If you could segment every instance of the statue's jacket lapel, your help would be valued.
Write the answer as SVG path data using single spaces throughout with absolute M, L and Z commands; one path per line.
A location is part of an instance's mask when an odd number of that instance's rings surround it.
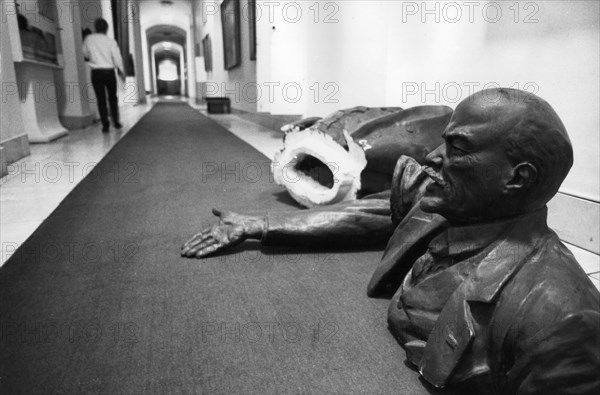
M 447 223 L 443 217 L 435 214 L 429 214 L 422 211 L 417 202 L 395 230 L 389 241 L 381 261 L 371 278 L 367 290 L 368 297 L 377 297 L 392 296 L 400 286 L 404 278 L 411 268 L 415 260 L 425 251 L 430 240 L 446 228 Z
M 444 387 L 450 382 L 457 383 L 490 373 L 488 328 L 496 308 L 496 303 L 503 288 L 527 261 L 539 250 L 539 246 L 545 238 L 540 236 L 546 231 L 546 208 L 530 215 L 526 215 L 513 222 L 499 240 L 492 244 L 472 273 L 458 288 L 452 295 L 441 312 L 427 341 L 419 366 L 419 371 L 428 382 L 437 387 Z

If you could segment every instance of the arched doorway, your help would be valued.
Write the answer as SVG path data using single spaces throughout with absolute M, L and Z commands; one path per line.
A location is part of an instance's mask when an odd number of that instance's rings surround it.
M 182 29 L 176 26 L 164 24 L 152 26 L 146 30 L 148 48 L 149 64 L 152 65 L 151 70 L 151 77 L 153 93 L 158 94 L 178 95 L 189 96 L 187 80 L 188 76 L 186 67 L 187 63 L 186 54 L 186 32 Z M 177 81 L 169 80 L 173 76 L 167 71 L 167 80 L 160 78 L 159 70 L 161 63 L 166 70 L 172 70 L 174 64 L 177 70 Z M 177 91 L 179 93 L 164 93 Z
M 177 44 L 169 42 L 156 43 L 152 48 L 154 69 L 156 77 L 156 93 L 159 95 L 182 95 L 185 89 L 185 82 L 182 75 L 182 71 L 184 67 L 183 60 L 183 48 Z

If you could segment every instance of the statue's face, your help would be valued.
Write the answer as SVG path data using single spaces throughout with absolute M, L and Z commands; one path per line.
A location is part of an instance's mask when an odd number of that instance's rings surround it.
M 443 134 L 445 143 L 428 156 L 428 161 L 431 167 L 425 170 L 435 182 L 431 183 L 427 188 L 421 207 L 424 211 L 441 214 L 452 222 L 467 223 L 502 217 L 503 207 L 504 185 L 511 176 L 511 166 L 505 154 L 506 133 L 516 122 L 510 103 L 501 106 L 496 103 L 491 103 L 480 97 L 464 101 L 457 108 Z

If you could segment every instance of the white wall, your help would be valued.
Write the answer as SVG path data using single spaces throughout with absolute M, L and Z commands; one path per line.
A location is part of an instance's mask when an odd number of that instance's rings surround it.
M 212 71 L 207 73 L 206 96 L 226 96 L 230 98 L 232 107 L 238 109 L 246 111 L 257 111 L 257 104 L 263 94 L 262 87 L 256 85 L 256 61 L 250 60 L 249 28 L 247 13 L 247 0 L 240 0 L 241 58 L 241 65 L 229 70 L 224 70 L 223 41 L 220 8 L 221 1 L 211 1 L 202 1 L 197 8 L 196 22 L 198 33 L 198 41 L 200 45 L 206 34 L 210 34 L 212 50 Z
M 291 6 L 284 12 L 287 2 L 278 2 L 270 22 L 264 13 L 258 23 L 259 54 L 257 68 L 259 86 L 266 81 L 284 83 L 292 81 L 301 85 L 303 95 L 300 101 L 292 102 L 282 94 L 275 95 L 273 104 L 263 100 L 258 105 L 258 110 L 281 114 L 325 115 L 337 109 L 356 105 L 408 107 L 423 104 L 446 104 L 452 107 L 471 93 L 486 86 L 502 86 L 519 88 L 534 92 L 551 103 L 563 120 L 569 132 L 575 150 L 575 163 L 560 191 L 600 202 L 599 169 L 599 69 L 599 3 L 590 1 L 482 2 L 419 2 L 346 0 L 334 2 L 295 2 L 302 6 L 302 17 L 295 21 Z
M 387 70 L 388 86 L 386 100 L 387 104 L 402 103 L 408 106 L 436 102 L 456 106 L 456 86 L 461 87 L 459 99 L 469 95 L 469 83 L 478 84 L 474 89 L 480 89 L 486 84 L 526 89 L 537 94 L 551 103 L 566 125 L 574 147 L 575 163 L 568 177 L 562 185 L 561 191 L 594 200 L 600 201 L 599 175 L 599 82 L 600 78 L 598 17 L 600 13 L 599 3 L 586 1 L 547 1 L 529 3 L 539 5 L 539 11 L 532 6 L 528 9 L 520 8 L 519 22 L 515 23 L 515 9 L 509 9 L 514 2 L 497 2 L 502 8 L 502 18 L 491 24 L 475 12 L 476 23 L 449 23 L 442 20 L 438 23 L 423 23 L 417 16 L 410 18 L 407 24 L 388 23 L 389 37 L 406 37 L 412 34 L 430 39 L 417 44 L 412 40 L 402 40 L 396 50 L 388 52 Z M 429 94 L 425 98 L 420 94 L 408 95 L 405 88 L 413 89 L 416 83 L 421 93 L 423 84 L 440 95 Z M 402 13 L 402 4 L 390 3 L 388 15 L 392 18 Z M 523 23 L 524 18 L 533 11 L 537 22 Z
M 262 11 L 257 24 L 259 52 L 257 68 L 257 78 L 260 85 L 279 83 L 271 95 L 265 95 L 258 105 L 259 111 L 269 111 L 275 114 L 325 115 L 340 108 L 356 105 L 385 106 L 386 66 L 388 33 L 385 28 L 387 2 L 367 1 L 315 2 L 278 2 L 276 7 L 258 0 L 257 5 Z
M 257 1 L 257 39 L 259 50 L 257 59 L 259 65 L 256 69 L 261 70 L 263 63 L 267 66 L 257 76 L 257 82 L 263 91 L 258 106 L 260 111 L 268 111 L 274 114 L 303 114 L 307 112 L 307 96 L 311 85 L 308 74 L 315 68 L 316 64 L 310 64 L 315 61 L 310 43 L 312 30 L 307 16 L 307 10 L 311 3 L 307 2 L 290 2 L 276 3 L 271 6 L 264 2 Z M 326 51 L 327 43 L 332 37 L 321 37 L 319 42 Z

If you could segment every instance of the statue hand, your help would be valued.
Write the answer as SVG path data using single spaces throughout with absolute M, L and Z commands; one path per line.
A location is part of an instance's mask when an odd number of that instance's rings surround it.
M 397 161 L 392 179 L 391 194 L 390 200 L 392 215 L 392 222 L 397 226 L 403 218 L 410 210 L 424 191 L 426 185 L 432 181 L 422 170 L 422 166 L 414 159 L 403 154 Z
M 215 216 L 219 217 L 219 222 L 195 235 L 186 242 L 182 248 L 181 255 L 187 257 L 192 257 L 201 258 L 220 250 L 228 247 L 237 245 L 248 238 L 261 238 L 264 225 L 264 218 L 244 215 L 226 211 L 222 212 L 217 209 L 211 210 Z

